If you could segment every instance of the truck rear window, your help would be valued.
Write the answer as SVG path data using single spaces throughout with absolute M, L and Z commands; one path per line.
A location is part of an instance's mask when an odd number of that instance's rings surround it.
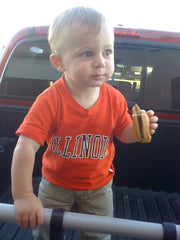
M 138 99 L 139 94 L 141 85 L 142 68 L 143 58 L 143 53 L 142 49 L 138 48 L 128 47 L 122 47 L 116 46 L 115 49 L 115 69 L 114 73 L 112 77 L 108 83 L 113 86 L 117 89 L 120 90 L 128 101 L 137 101 Z
M 171 109 L 180 110 L 180 50 L 160 47 L 135 46 L 131 45 L 125 46 L 121 44 L 115 44 L 115 71 L 112 77 L 108 83 L 113 86 L 122 92 L 131 106 L 135 102 L 139 102 L 148 108 L 163 110 L 169 110 Z
M 17 46 L 12 55 L 6 69 L 3 79 L 2 84 L 2 88 L 3 94 L 8 95 L 21 97 L 28 98 L 34 98 L 45 89 L 51 85 L 62 75 L 55 68 L 54 69 L 49 61 L 50 50 L 47 40 L 41 41 L 27 41 L 22 43 Z
M 145 94 L 145 104 L 150 107 L 155 107 L 159 109 L 180 109 L 180 51 L 171 49 L 159 48 L 153 48 L 149 50 L 147 62 L 148 66 L 152 66 L 152 72 L 148 75 L 146 79 Z
M 115 44 L 115 70 L 113 76 L 108 82 L 112 86 L 122 92 L 127 100 L 128 104 L 131 107 L 136 101 L 147 108 L 151 108 L 155 110 L 169 110 L 173 109 L 179 111 L 180 109 L 180 49 L 171 48 L 171 43 L 169 47 L 155 43 L 143 44 L 120 42 L 116 39 Z M 34 98 L 46 88 L 53 84 L 53 82 L 60 78 L 61 74 L 52 66 L 49 60 L 50 50 L 46 37 L 37 40 L 36 38 L 24 40 L 17 45 L 13 52 L 7 65 L 2 79 L 0 85 L 0 94 L 6 96 L 16 98 Z

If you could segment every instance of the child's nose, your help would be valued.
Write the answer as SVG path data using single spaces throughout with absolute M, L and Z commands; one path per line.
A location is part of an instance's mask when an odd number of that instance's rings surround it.
M 95 66 L 98 67 L 104 67 L 105 65 L 105 60 L 103 56 L 104 55 L 99 54 L 101 55 L 96 56 L 94 63 Z

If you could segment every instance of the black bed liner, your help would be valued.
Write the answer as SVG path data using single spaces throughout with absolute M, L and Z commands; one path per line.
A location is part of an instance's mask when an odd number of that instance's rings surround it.
M 180 194 L 176 193 L 155 192 L 150 190 L 142 190 L 136 188 L 132 189 L 125 187 L 119 187 L 113 186 L 115 217 L 119 218 L 135 220 L 150 222 L 158 223 L 167 222 L 171 222 L 176 224 L 180 224 Z M 15 224 L 11 223 L 0 223 L 0 240 L 32 240 L 32 233 L 31 228 L 27 230 L 19 227 Z M 0 203 L 8 203 L 12 204 L 13 202 L 11 192 L 11 188 L 8 184 L 4 193 L 0 195 Z M 67 230 L 66 240 L 79 240 L 79 235 L 77 231 Z M 112 236 L 112 240 L 139 240 L 136 238 L 128 237 Z M 33 182 L 35 193 L 37 193 L 40 178 L 36 179 L 35 178 Z

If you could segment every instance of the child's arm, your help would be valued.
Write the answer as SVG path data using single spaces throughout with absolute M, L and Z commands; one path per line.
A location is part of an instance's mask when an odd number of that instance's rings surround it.
M 35 158 L 35 155 L 40 146 L 39 143 L 27 137 L 20 135 L 16 146 L 14 151 L 12 165 L 12 192 L 13 196 L 17 222 L 19 226 L 27 228 L 29 227 L 34 228 L 38 225 L 43 225 L 43 210 L 42 205 L 40 201 L 33 192 L 32 181 L 32 176 Z
M 127 125 L 122 132 L 119 138 L 119 140 L 125 143 L 132 143 L 136 142 L 136 140 L 134 136 L 133 129 L 133 123 L 131 123 Z M 157 121 L 158 121 L 158 117 L 156 116 L 154 116 L 154 111 L 150 110 L 146 112 L 149 117 L 150 123 L 150 134 L 153 135 L 158 126 Z

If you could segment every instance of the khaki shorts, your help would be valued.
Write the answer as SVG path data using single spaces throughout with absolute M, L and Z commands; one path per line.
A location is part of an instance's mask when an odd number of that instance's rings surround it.
M 51 184 L 44 176 L 42 179 L 40 183 L 38 196 L 42 203 L 44 208 L 61 208 L 67 211 L 72 211 L 74 205 L 76 202 L 76 212 L 81 213 L 98 215 L 103 216 L 108 216 L 113 217 L 113 208 L 112 185 L 112 180 L 106 185 L 98 189 L 94 190 L 71 190 L 55 185 Z M 105 234 L 85 232 L 80 232 L 80 240 L 110 240 L 111 236 L 109 234 Z M 36 240 L 49 240 L 49 229 L 43 227 L 39 227 L 37 233 Z

